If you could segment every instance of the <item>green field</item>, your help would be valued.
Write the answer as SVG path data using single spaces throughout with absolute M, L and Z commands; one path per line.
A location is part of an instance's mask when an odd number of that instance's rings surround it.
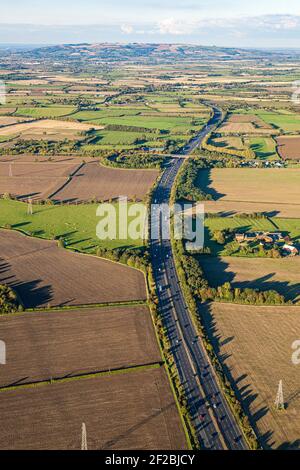
M 75 111 L 75 108 L 70 106 L 50 106 L 46 107 L 26 108 L 19 107 L 14 115 L 36 118 L 52 118 L 66 116 L 70 114 Z
M 270 137 L 259 137 L 255 138 L 251 138 L 247 139 L 246 143 L 249 145 L 250 149 L 254 151 L 257 158 L 264 159 L 273 159 L 279 158 L 277 153 L 276 150 L 276 144 L 274 140 Z
M 276 113 L 270 112 L 264 110 L 248 109 L 247 110 L 243 109 L 236 109 L 233 114 L 246 114 L 255 115 L 262 119 L 265 122 L 275 127 L 275 128 L 282 129 L 284 133 L 295 132 L 300 131 L 300 116 L 296 114 L 284 111 L 281 115 L 280 110 Z
M 27 215 L 27 204 L 20 202 L 8 200 L 0 200 L 0 227 L 4 227 L 9 224 L 12 229 L 20 230 L 32 235 L 47 239 L 53 239 L 55 236 L 64 238 L 70 248 L 89 253 L 94 253 L 98 246 L 110 249 L 121 247 L 133 247 L 137 248 L 142 246 L 142 240 L 99 240 L 96 235 L 96 228 L 97 224 L 100 220 L 96 215 L 98 204 L 72 205 L 43 206 L 39 205 L 34 206 L 34 211 L 33 215 Z

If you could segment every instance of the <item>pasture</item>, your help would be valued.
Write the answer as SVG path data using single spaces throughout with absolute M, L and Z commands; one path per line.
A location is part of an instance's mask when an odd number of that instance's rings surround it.
M 164 368 L 160 368 L 103 376 L 29 388 L 25 390 L 18 389 L 1 392 L 0 409 L 2 425 L 0 431 L 0 449 L 49 450 L 81 450 L 82 422 L 86 424 L 88 445 L 89 450 L 185 450 L 187 445 L 178 412 Z
M 69 305 L 73 306 L 114 302 L 121 302 L 146 299 L 145 279 L 143 273 L 139 271 L 126 266 L 95 257 L 71 252 L 57 246 L 57 242 L 26 237 L 20 233 L 3 230 L 0 234 L 1 254 L 1 266 L 0 283 L 6 283 L 15 290 L 26 308 L 52 307 Z
M 245 409 L 249 412 L 253 424 L 258 432 L 261 444 L 267 449 L 299 449 L 300 415 L 299 374 L 299 366 L 294 365 L 292 361 L 293 350 L 292 345 L 300 336 L 300 325 L 299 321 L 300 307 L 260 307 L 213 303 L 202 307 L 202 315 L 209 335 L 213 340 L 214 347 L 230 376 Z M 283 380 L 284 399 L 286 404 L 286 411 L 279 412 L 274 409 L 274 404 L 280 380 Z

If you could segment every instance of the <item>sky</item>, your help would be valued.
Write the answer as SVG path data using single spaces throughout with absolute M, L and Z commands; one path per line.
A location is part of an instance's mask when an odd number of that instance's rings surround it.
M 235 0 L 50 0 L 11 0 L 7 2 L 2 0 L 0 7 L 0 43 L 53 44 L 91 42 L 120 42 L 185 43 L 206 45 L 250 47 L 279 47 L 300 48 L 300 0 L 253 0 L 249 1 Z

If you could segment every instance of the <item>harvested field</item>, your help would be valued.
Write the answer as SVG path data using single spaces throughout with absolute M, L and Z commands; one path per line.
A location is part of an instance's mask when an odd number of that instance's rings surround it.
M 26 118 L 17 117 L 11 116 L 1 116 L 0 119 L 0 128 L 3 126 L 9 126 L 17 123 L 26 121 Z
M 0 128 L 0 136 L 13 135 L 17 135 L 23 138 L 34 139 L 49 139 L 50 137 L 54 140 L 63 140 L 66 138 L 71 139 L 72 135 L 77 138 L 79 132 L 88 130 L 92 128 L 98 129 L 102 129 L 103 126 L 92 125 L 83 123 L 68 121 L 63 121 L 46 119 L 16 124 L 6 127 Z
M 34 162 L 26 161 L 20 158 L 5 162 L 0 160 L 0 195 L 7 193 L 21 200 L 28 199 L 28 197 L 39 200 L 45 200 L 66 182 L 69 175 L 73 173 L 81 164 L 80 160 L 72 159 L 60 162 Z
M 287 218 L 296 218 L 300 216 L 300 197 L 299 200 L 299 204 L 287 204 L 250 202 L 230 201 L 223 200 L 217 201 L 204 201 L 205 213 L 220 213 L 221 216 L 233 216 L 239 214 L 252 214 L 256 212 L 266 213 L 272 216 Z
M 204 191 L 212 195 L 215 200 L 223 202 L 230 201 L 235 204 L 237 202 L 277 203 L 280 204 L 300 204 L 300 170 L 295 168 L 273 169 L 263 169 L 237 168 L 235 169 L 222 169 L 202 170 L 199 172 L 198 185 Z
M 154 183 L 159 173 L 157 170 L 128 170 L 109 168 L 102 166 L 97 162 L 92 162 L 85 165 L 72 179 L 66 186 L 52 198 L 57 201 L 67 201 L 71 202 L 80 201 L 88 201 L 94 198 L 101 200 L 107 200 L 117 198 L 120 196 L 126 196 L 130 198 L 136 197 L 138 199 L 143 199 Z
M 169 384 L 165 370 L 160 368 L 96 378 L 84 379 L 23 390 L 2 391 L 0 405 L 1 422 L 0 439 L 0 448 L 16 450 L 20 449 L 51 450 L 81 450 L 81 431 L 82 423 L 86 423 L 88 446 L 89 450 L 126 450 L 137 450 L 141 449 L 152 450 L 178 450 L 188 448 L 175 402 Z
M 161 361 L 161 357 L 155 335 L 149 309 L 145 306 L 131 306 L 133 307 L 106 308 L 27 313 L 12 315 L 0 316 L 1 339 L 7 344 L 7 364 L 1 373 L 0 382 L 0 387 L 6 387 L 15 384 L 28 383 L 89 373 L 157 363 Z
M 238 133 L 249 134 L 265 134 L 269 135 L 272 134 L 276 134 L 276 131 L 273 129 L 258 127 L 257 127 L 251 122 L 225 122 L 218 130 L 219 133 L 228 134 L 234 134 Z
M 94 257 L 70 252 L 62 248 L 58 248 L 57 243 L 28 237 L 16 232 L 0 231 L 1 257 L 0 282 L 8 284 L 16 290 L 26 307 L 37 307 L 91 304 L 146 299 L 145 279 L 143 273 L 131 268 L 115 263 Z
M 288 160 L 300 160 L 300 137 L 296 136 L 283 136 L 277 138 L 278 150 L 278 152 L 283 159 Z
M 215 348 L 230 374 L 243 401 L 245 409 L 249 410 L 254 424 L 259 433 L 261 442 L 264 448 L 283 449 L 299 449 L 300 420 L 299 367 L 293 364 L 292 359 L 293 350 L 291 345 L 300 338 L 300 325 L 299 321 L 300 307 L 261 307 L 214 303 L 203 307 L 202 311 L 209 335 L 214 338 Z M 283 380 L 284 397 L 287 409 L 282 412 L 275 411 L 274 406 L 279 380 Z
M 300 256 L 293 258 L 276 259 L 256 258 L 222 257 L 223 258 L 209 257 L 200 257 L 200 263 L 211 286 L 217 287 L 227 282 L 231 282 L 233 287 L 246 288 L 256 288 L 260 290 L 275 290 L 286 297 L 289 300 L 296 301 L 300 301 Z

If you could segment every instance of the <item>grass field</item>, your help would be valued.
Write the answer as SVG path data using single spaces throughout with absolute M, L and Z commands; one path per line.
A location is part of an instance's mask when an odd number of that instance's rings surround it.
M 114 240 L 99 240 L 96 235 L 96 227 L 100 219 L 95 215 L 99 204 L 68 205 L 42 206 L 40 205 L 34 206 L 34 213 L 32 216 L 27 214 L 27 204 L 20 202 L 8 200 L 0 200 L 0 226 L 2 227 L 8 224 L 13 228 L 19 230 L 47 239 L 53 239 L 54 236 L 59 237 L 63 237 L 68 247 L 81 251 L 94 254 L 98 246 L 111 249 L 121 247 L 141 247 L 143 244 L 142 240 L 122 239 L 118 237 Z M 119 230 L 119 223 L 117 218 L 117 233 Z M 116 207 L 117 215 L 119 209 Z
M 271 125 L 276 129 L 280 129 L 284 132 L 287 133 L 291 132 L 300 131 L 300 116 L 296 114 L 284 112 L 285 113 L 280 114 L 280 112 L 276 112 L 276 113 L 263 110 L 257 110 L 253 109 L 247 110 L 243 109 L 235 110 L 235 113 L 249 114 L 258 116 L 261 119 L 267 124 Z
M 82 423 L 86 423 L 88 448 L 94 450 L 183 450 L 187 448 L 185 436 L 164 368 L 160 368 L 60 383 L 22 390 L 18 389 L 1 393 L 0 408 L 2 426 L 0 430 L 0 449 L 71 450 L 81 450 Z
M 26 308 L 36 307 L 73 305 L 73 306 L 111 302 L 119 302 L 146 299 L 146 292 L 145 279 L 143 273 L 132 268 L 95 257 L 71 252 L 59 247 L 55 241 L 49 241 L 26 237 L 20 233 L 4 230 L 0 232 L 1 254 L 1 266 L 0 283 L 6 283 L 15 289 Z
M 15 344 L 15 347 L 9 347 L 7 365 L 1 374 L 0 387 L 7 387 L 16 383 L 21 384 L 60 378 L 67 376 L 76 376 L 90 373 L 159 363 L 161 358 L 154 331 L 149 309 L 145 306 L 133 306 L 129 307 L 116 307 L 104 308 L 26 313 L 4 316 L 0 316 L 1 339 L 9 346 Z
M 221 304 L 215 303 L 202 308 L 202 313 L 210 337 L 214 339 L 214 345 L 233 381 L 245 408 L 251 414 L 253 423 L 259 434 L 262 445 L 268 449 L 299 449 L 300 418 L 299 367 L 292 364 L 292 345 L 300 336 L 300 325 L 299 321 L 300 307 L 262 307 Z M 283 380 L 284 397 L 287 409 L 282 412 L 275 411 L 274 406 L 279 380 Z
M 248 145 L 251 150 L 253 150 L 257 158 L 265 160 L 266 159 L 278 159 L 278 155 L 276 149 L 276 142 L 270 137 L 258 137 L 256 138 L 251 138 L 247 139 L 245 143 Z
M 223 285 L 226 282 L 230 282 L 233 287 L 258 289 L 263 291 L 270 290 L 276 290 L 288 300 L 295 302 L 300 302 L 300 257 L 281 259 L 249 258 L 227 257 L 218 258 L 216 257 L 200 257 L 200 263 L 211 286 L 216 287 Z
M 14 115 L 30 117 L 36 119 L 45 118 L 53 118 L 65 116 L 69 115 L 75 111 L 75 107 L 65 106 L 50 106 L 46 107 L 26 108 L 19 107 Z

